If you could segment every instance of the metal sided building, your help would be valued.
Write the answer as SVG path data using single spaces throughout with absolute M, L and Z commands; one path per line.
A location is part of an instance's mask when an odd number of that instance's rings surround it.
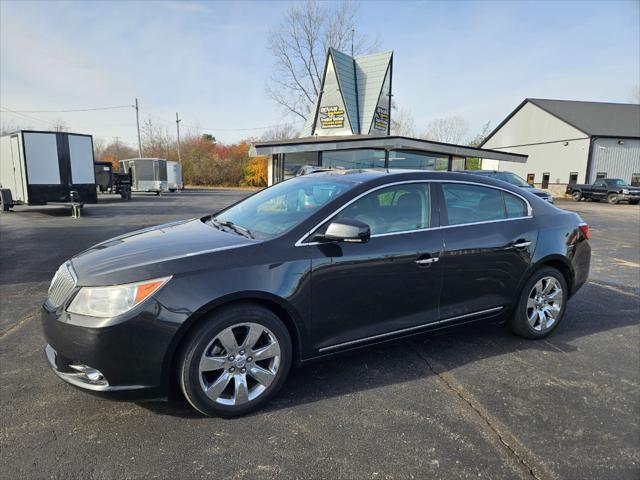
M 328 51 L 321 87 L 318 96 L 303 129 L 300 138 L 259 142 L 253 144 L 250 151 L 251 156 L 268 156 L 268 184 L 272 185 L 297 174 L 303 166 L 352 169 L 379 168 L 437 170 L 463 170 L 466 166 L 466 159 L 472 157 L 483 157 L 505 162 L 526 162 L 526 155 L 442 143 L 400 136 L 390 136 L 393 59 L 393 51 L 353 58 L 330 47 Z
M 567 184 L 595 182 L 596 178 L 620 178 L 633 185 L 640 185 L 640 105 L 527 98 L 482 142 L 481 147 L 504 152 L 526 154 L 529 158 L 526 164 L 509 164 L 486 157 L 482 163 L 483 169 L 510 170 L 539 187 L 564 193 Z

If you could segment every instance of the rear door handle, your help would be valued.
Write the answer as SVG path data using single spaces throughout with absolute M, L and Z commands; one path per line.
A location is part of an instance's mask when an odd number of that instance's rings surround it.
M 423 266 L 431 264 L 439 261 L 439 257 L 431 257 L 429 258 L 424 258 L 416 260 L 415 263 L 421 266 Z

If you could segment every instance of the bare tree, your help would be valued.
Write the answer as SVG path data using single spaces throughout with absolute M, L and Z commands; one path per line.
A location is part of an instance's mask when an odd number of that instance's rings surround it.
M 425 139 L 440 142 L 456 144 L 459 144 L 464 141 L 469 129 L 468 123 L 463 118 L 456 116 L 451 116 L 432 120 L 427 126 L 426 130 L 423 136 Z
M 296 128 L 294 124 L 288 123 L 284 123 L 282 124 L 270 127 L 264 131 L 259 140 L 265 141 L 276 140 L 282 140 L 296 138 L 300 135 L 300 131 Z
M 291 114 L 306 119 L 318 95 L 321 85 L 325 56 L 329 46 L 341 51 L 351 52 L 351 43 L 353 37 L 353 51 L 356 55 L 370 52 L 377 47 L 377 42 L 370 42 L 365 36 L 355 32 L 358 16 L 358 7 L 345 1 L 336 5 L 328 4 L 313 0 L 308 0 L 304 3 L 292 5 L 279 26 L 270 32 L 269 48 L 275 58 L 275 71 L 266 86 L 266 94 Z
M 411 111 L 405 108 L 396 108 L 392 105 L 391 126 L 391 134 L 395 135 L 411 137 L 415 137 L 416 135 L 415 121 Z
M 486 138 L 490 131 L 490 121 L 487 121 L 481 128 L 479 132 L 468 140 L 467 144 L 470 146 L 476 147 L 480 145 Z
M 69 130 L 67 123 L 61 118 L 59 118 L 50 123 L 50 127 L 53 131 L 60 132 L 65 132 Z

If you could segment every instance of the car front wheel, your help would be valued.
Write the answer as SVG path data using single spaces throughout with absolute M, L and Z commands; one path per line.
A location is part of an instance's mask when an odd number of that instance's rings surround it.
M 245 304 L 228 307 L 216 312 L 203 322 L 189 335 L 183 348 L 178 367 L 179 382 L 184 395 L 191 405 L 204 414 L 226 417 L 243 415 L 258 408 L 270 399 L 283 385 L 291 365 L 292 353 L 291 339 L 282 321 L 271 311 L 257 305 Z
M 561 272 L 551 267 L 545 267 L 535 272 L 523 288 L 515 313 L 509 323 L 511 330 L 516 334 L 526 338 L 535 339 L 546 337 L 558 326 L 564 315 L 568 292 L 567 283 Z

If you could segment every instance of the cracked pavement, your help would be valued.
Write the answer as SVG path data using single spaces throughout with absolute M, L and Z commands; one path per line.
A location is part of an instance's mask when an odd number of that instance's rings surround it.
M 551 338 L 535 342 L 514 337 L 501 326 L 475 326 L 431 337 L 423 336 L 371 348 L 294 370 L 279 396 L 263 410 L 235 420 L 202 417 L 180 399 L 134 403 L 106 400 L 70 387 L 55 377 L 44 360 L 38 310 L 54 271 L 64 259 L 98 241 L 144 226 L 206 214 L 241 198 L 247 192 L 231 190 L 182 192 L 159 197 L 134 194 L 133 202 L 125 203 L 114 197 L 101 197 L 100 205 L 86 207 L 80 220 L 70 218 L 67 211 L 49 207 L 23 209 L 0 217 L 0 334 L 1 478 L 107 479 L 112 478 L 363 478 L 620 479 L 640 477 L 640 265 L 640 206 L 561 202 L 557 205 L 579 212 L 592 228 L 593 268 L 590 282 L 569 303 L 566 317 Z

